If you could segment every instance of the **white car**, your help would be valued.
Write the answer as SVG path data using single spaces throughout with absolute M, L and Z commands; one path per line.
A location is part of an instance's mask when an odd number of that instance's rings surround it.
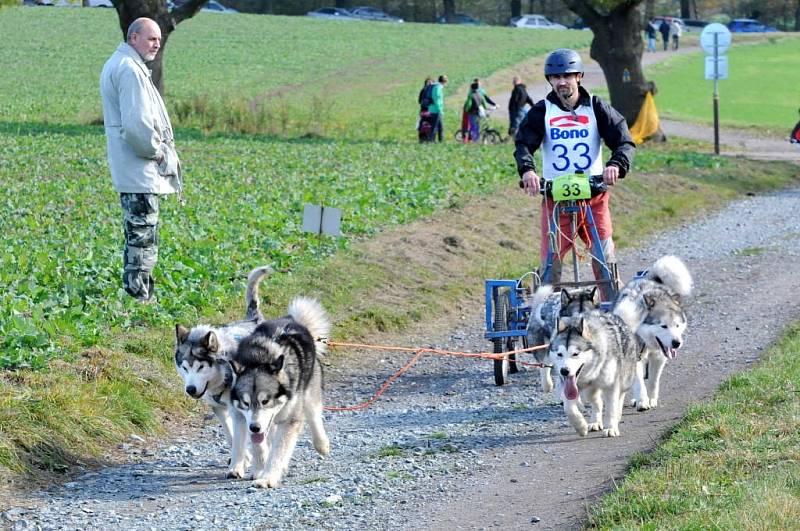
M 226 13 L 238 13 L 238 11 L 234 9 L 225 6 L 215 0 L 210 0 L 202 7 L 201 11 L 205 12 Z
M 519 28 L 542 29 L 554 29 L 563 30 L 567 29 L 566 26 L 553 22 L 546 18 L 545 16 L 536 14 L 526 14 L 512 20 L 511 25 Z
M 311 17 L 334 20 L 357 20 L 347 9 L 332 7 L 324 7 L 308 12 L 307 16 Z
M 83 5 L 87 7 L 95 7 L 112 8 L 114 7 L 113 3 L 109 0 L 84 0 Z

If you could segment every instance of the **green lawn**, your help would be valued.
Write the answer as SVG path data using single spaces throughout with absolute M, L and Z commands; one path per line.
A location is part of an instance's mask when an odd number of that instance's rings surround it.
M 426 75 L 449 74 L 448 95 L 469 81 L 561 46 L 586 47 L 591 39 L 587 31 L 519 31 L 512 28 L 464 27 L 430 24 L 379 24 L 357 21 L 324 21 L 303 17 L 289 17 L 242 14 L 222 17 L 202 12 L 178 26 L 167 41 L 165 60 L 166 102 L 178 124 L 206 129 L 297 135 L 308 133 L 365 138 L 408 138 L 413 136 L 418 92 Z M 115 11 L 98 9 L 52 10 L 13 8 L 0 13 L 0 71 L 15 73 L 0 77 L 0 115 L 7 121 L 66 123 L 88 123 L 101 117 L 97 80 L 103 64 L 122 38 Z
M 720 120 L 723 125 L 768 129 L 782 136 L 787 136 L 797 121 L 800 104 L 800 70 L 797 66 L 797 59 L 800 52 L 800 37 L 793 35 L 768 38 L 765 42 L 736 45 L 737 34 L 733 34 L 734 45 L 727 53 L 729 60 L 729 79 L 719 80 Z M 656 81 L 659 91 L 655 99 L 660 113 L 668 117 L 684 120 L 709 123 L 713 122 L 712 100 L 713 92 L 713 81 L 704 79 L 704 51 L 676 57 L 648 68 L 646 75 Z

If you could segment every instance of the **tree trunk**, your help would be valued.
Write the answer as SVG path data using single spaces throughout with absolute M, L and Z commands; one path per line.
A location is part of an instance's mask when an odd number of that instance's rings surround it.
M 582 0 L 564 0 L 567 7 L 581 17 L 594 33 L 590 51 L 591 58 L 597 61 L 602 68 L 609 92 L 611 105 L 624 116 L 629 127 L 635 122 L 647 92 L 656 90 L 654 84 L 645 80 L 641 63 L 641 59 L 644 47 L 642 37 L 643 24 L 641 4 L 641 0 L 618 1 L 615 8 L 606 13 L 599 12 L 593 5 L 601 3 Z M 654 137 L 663 137 L 661 130 Z
M 511 18 L 517 17 L 521 16 L 521 0 L 511 0 L 510 5 L 511 14 Z
M 128 28 L 133 21 L 141 17 L 146 17 L 155 21 L 160 27 L 162 34 L 161 48 L 153 61 L 147 65 L 151 68 L 153 82 L 163 97 L 164 91 L 163 59 L 169 35 L 181 21 L 192 17 L 205 5 L 208 0 L 189 0 L 170 12 L 167 8 L 165 0 L 112 0 L 118 14 L 118 18 L 124 41 L 126 37 Z
M 443 0 L 444 14 L 445 20 L 449 23 L 455 21 L 456 8 L 455 7 L 455 0 Z
M 644 21 L 650 21 L 655 15 L 655 0 L 645 0 L 645 8 Z
M 796 6 L 795 12 L 795 16 L 794 31 L 800 31 L 800 0 L 798 0 Z
M 680 0 L 680 17 L 685 19 L 687 18 L 691 18 L 690 7 L 690 0 Z
M 350 8 L 351 6 L 351 1 L 349 0 L 336 0 L 335 3 L 335 7 L 342 8 Z

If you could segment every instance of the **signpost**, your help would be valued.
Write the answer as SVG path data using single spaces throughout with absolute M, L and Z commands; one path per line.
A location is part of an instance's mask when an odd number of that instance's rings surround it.
M 728 62 L 725 53 L 731 45 L 731 34 L 727 27 L 719 23 L 713 23 L 705 26 L 700 36 L 701 46 L 707 54 L 705 62 L 705 79 L 714 79 L 713 102 L 714 132 L 714 144 L 715 154 L 719 155 L 719 106 L 718 79 L 728 79 Z

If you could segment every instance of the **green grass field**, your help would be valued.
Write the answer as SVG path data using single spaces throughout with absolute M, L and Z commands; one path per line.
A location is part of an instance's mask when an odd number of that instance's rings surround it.
M 398 310 L 394 301 L 345 313 L 396 280 L 398 272 L 376 268 L 357 247 L 376 233 L 431 215 L 442 216 L 517 183 L 510 146 L 416 145 L 413 128 L 418 90 L 424 75 L 447 71 L 453 81 L 448 92 L 458 94 L 459 84 L 534 57 L 558 46 L 586 46 L 589 32 L 524 32 L 501 28 L 459 28 L 424 25 L 347 24 L 283 17 L 202 15 L 180 26 L 167 43 L 167 101 L 178 121 L 177 142 L 186 170 L 187 207 L 179 208 L 173 199 L 163 202 L 157 306 L 138 307 L 120 292 L 121 212 L 107 172 L 103 127 L 88 125 L 101 115 L 97 81 L 102 64 L 121 38 L 113 10 L 11 8 L 0 13 L 0 70 L 15 73 L 0 78 L 0 182 L 6 190 L 0 222 L 0 444 L 0 469 L 29 473 L 38 469 L 58 471 L 87 456 L 103 456 L 104 446 L 134 431 L 158 432 L 163 412 L 187 411 L 171 361 L 173 322 L 222 322 L 240 316 L 243 279 L 251 267 L 268 263 L 284 270 L 264 282 L 266 314 L 280 312 L 289 296 L 310 288 L 331 309 L 339 337 L 430 318 L 441 306 L 456 305 L 467 286 L 482 282 L 474 274 L 456 286 L 452 278 L 431 280 L 432 271 L 403 272 L 407 285 L 439 286 L 436 308 L 418 296 Z M 786 166 L 718 159 L 699 152 L 698 144 L 672 144 L 639 150 L 634 178 L 615 196 L 620 246 L 633 243 L 652 231 L 744 193 L 797 183 L 798 175 Z M 305 201 L 343 208 L 345 240 L 320 239 L 298 231 Z M 487 271 L 517 274 L 530 266 L 530 252 L 506 249 L 477 266 Z M 470 43 L 477 43 L 482 53 L 464 53 Z
M 203 12 L 179 25 L 166 43 L 165 70 L 166 102 L 178 125 L 218 131 L 257 132 L 296 136 L 308 133 L 359 138 L 411 138 L 417 109 L 416 97 L 425 76 L 447 73 L 451 81 L 445 94 L 452 94 L 469 81 L 560 46 L 586 47 L 591 40 L 586 31 L 524 32 L 508 28 L 469 28 L 427 24 L 389 25 L 355 21 L 321 21 L 308 18 L 250 15 L 223 17 Z M 122 38 L 114 10 L 33 10 L 20 8 L 5 10 L 0 19 L 0 50 L 15 50 L 0 57 L 0 70 L 16 74 L 0 78 L 0 116 L 20 122 L 88 123 L 101 117 L 97 78 L 104 62 Z
M 727 54 L 729 58 L 729 79 L 719 80 L 720 121 L 723 125 L 760 128 L 787 137 L 798 118 L 798 108 L 800 104 L 800 69 L 796 67 L 800 38 L 795 35 L 769 38 L 762 42 L 736 45 L 737 35 L 733 34 L 734 44 Z M 659 112 L 665 116 L 682 120 L 713 123 L 713 81 L 704 79 L 704 51 L 676 57 L 648 68 L 646 75 L 656 81 L 659 91 L 656 98 Z

